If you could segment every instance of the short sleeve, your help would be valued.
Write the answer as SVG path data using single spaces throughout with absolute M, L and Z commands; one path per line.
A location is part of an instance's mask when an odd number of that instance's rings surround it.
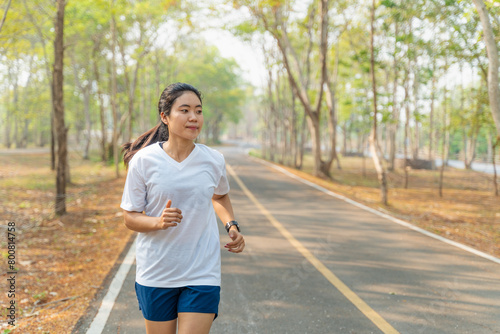
M 122 201 L 120 207 L 125 210 L 130 211 L 143 212 L 145 209 L 147 203 L 146 198 L 146 185 L 139 165 L 137 159 L 132 159 L 129 164 L 126 180 L 122 197 Z
M 220 179 L 217 187 L 215 188 L 214 193 L 214 194 L 219 195 L 224 195 L 228 193 L 230 189 L 229 184 L 229 182 L 226 174 L 226 170 L 225 161 L 222 166 L 222 171 Z

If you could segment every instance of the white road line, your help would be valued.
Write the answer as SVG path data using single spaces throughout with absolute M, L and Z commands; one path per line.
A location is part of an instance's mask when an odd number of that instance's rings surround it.
M 115 275 L 105 296 L 102 302 L 98 312 L 86 333 L 89 334 L 101 334 L 105 326 L 109 316 L 113 308 L 116 299 L 121 289 L 127 275 L 135 259 L 136 240 L 135 238 L 126 256 Z
M 498 258 L 457 242 L 448 239 L 423 229 L 412 224 L 389 215 L 364 205 L 320 186 L 304 179 L 290 172 L 283 168 L 261 159 L 254 157 L 251 158 L 282 173 L 305 184 L 310 186 L 331 196 L 344 201 L 355 206 L 385 218 L 400 225 L 404 226 L 420 233 L 469 252 L 496 263 L 500 264 L 500 259 Z

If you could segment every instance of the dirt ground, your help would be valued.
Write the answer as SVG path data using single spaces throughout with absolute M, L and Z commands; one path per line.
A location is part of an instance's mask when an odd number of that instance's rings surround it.
M 2 204 L 0 208 L 3 229 L 11 222 L 15 223 L 16 270 L 15 298 L 9 298 L 5 290 L 1 295 L 1 333 L 28 333 L 69 333 L 89 305 L 132 234 L 123 224 L 119 205 L 123 188 L 125 172 L 121 171 L 121 178 L 116 179 L 113 169 L 96 162 L 86 161 L 75 155 L 70 156 L 72 184 L 67 187 L 67 214 L 56 218 L 53 213 L 54 202 L 55 174 L 49 169 L 49 154 L 33 154 L 28 156 L 16 155 L 3 155 L 0 170 L 0 197 Z M 6 323 L 8 313 L 6 309 L 12 299 L 16 300 L 16 329 Z M 7 272 L 7 233 L 2 233 L 5 237 L 0 241 L 3 273 Z M 5 273 L 1 279 L 6 280 Z
M 95 161 L 85 161 L 73 153 L 70 158 L 72 183 L 68 187 L 66 216 L 56 217 L 53 212 L 54 201 L 55 175 L 50 169 L 49 155 L 45 152 L 26 155 L 3 155 L 0 167 L 0 215 L 4 232 L 0 241 L 3 273 L 13 270 L 7 266 L 9 258 L 7 229 L 10 221 L 15 224 L 15 238 L 10 241 L 15 243 L 15 297 L 10 299 L 7 286 L 0 296 L 1 309 L 0 330 L 4 333 L 69 333 L 86 310 L 133 233 L 123 226 L 119 205 L 126 173 L 122 167 L 120 178 L 116 178 L 114 168 Z M 307 160 L 303 171 L 286 168 L 294 173 L 327 188 L 370 206 L 389 212 L 395 216 L 431 231 L 496 256 L 500 256 L 500 198 L 492 195 L 491 177 L 480 173 L 447 169 L 445 173 L 445 189 L 443 198 L 438 196 L 437 187 L 438 171 L 410 171 L 409 189 L 403 189 L 403 175 L 401 171 L 390 173 L 389 207 L 380 207 L 378 184 L 372 164 L 367 158 L 363 172 L 361 158 L 343 158 L 341 170 L 333 170 L 333 181 L 328 181 L 312 177 L 309 173 L 312 165 Z M 16 328 L 7 324 L 8 306 L 12 299 L 16 301 Z M 9 275 L 3 274 L 4 283 Z

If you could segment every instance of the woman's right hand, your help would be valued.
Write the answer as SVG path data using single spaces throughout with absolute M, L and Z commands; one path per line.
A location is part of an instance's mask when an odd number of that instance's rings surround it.
M 177 225 L 177 223 L 180 223 L 183 217 L 182 215 L 182 211 L 178 208 L 173 208 L 171 207 L 172 201 L 168 200 L 165 208 L 163 211 L 159 221 L 159 228 L 160 230 L 164 230 L 170 227 L 178 226 Z

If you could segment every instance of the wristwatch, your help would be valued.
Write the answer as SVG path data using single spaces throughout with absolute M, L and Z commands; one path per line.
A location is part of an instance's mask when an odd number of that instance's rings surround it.
M 228 234 L 229 232 L 229 231 L 232 226 L 236 226 L 236 227 L 239 233 L 240 231 L 240 230 L 238 222 L 234 220 L 227 222 L 225 226 L 225 228 Z

